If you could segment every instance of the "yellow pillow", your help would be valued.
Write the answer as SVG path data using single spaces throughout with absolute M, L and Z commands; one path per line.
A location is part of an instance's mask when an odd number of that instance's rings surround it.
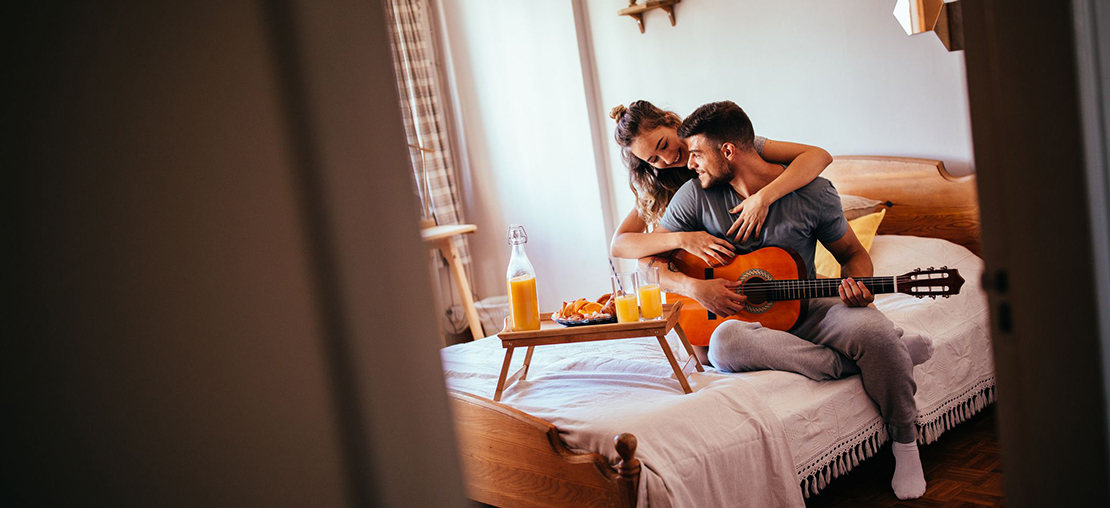
M 849 221 L 850 226 L 865 249 L 869 251 L 872 245 L 879 226 L 887 211 L 883 209 L 878 212 L 872 213 Z M 839 262 L 834 257 L 819 241 L 816 247 L 814 262 L 818 278 L 839 278 L 841 268 Z

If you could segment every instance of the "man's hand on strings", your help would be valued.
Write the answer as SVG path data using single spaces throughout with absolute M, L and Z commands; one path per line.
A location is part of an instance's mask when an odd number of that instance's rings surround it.
M 838 288 L 840 297 L 845 304 L 850 307 L 865 307 L 874 301 L 874 296 L 868 288 L 864 284 L 849 277 L 842 280 Z

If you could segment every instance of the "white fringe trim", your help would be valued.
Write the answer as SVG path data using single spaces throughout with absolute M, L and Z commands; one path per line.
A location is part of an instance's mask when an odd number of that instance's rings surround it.
M 979 382 L 964 393 L 949 400 L 927 413 L 919 414 L 916 423 L 919 431 L 917 440 L 919 444 L 930 444 L 934 442 L 945 432 L 973 416 L 995 401 L 995 378 L 992 376 Z
M 873 423 L 853 438 L 839 444 L 813 463 L 799 474 L 801 487 L 806 498 L 819 493 L 833 479 L 845 474 L 867 458 L 872 456 L 888 438 L 886 426 L 881 419 L 876 419 Z
M 798 473 L 803 494 L 807 499 L 825 489 L 831 481 L 856 467 L 859 463 L 875 454 L 889 438 L 886 426 L 881 419 L 878 419 L 855 437 L 839 444 Z M 995 397 L 995 380 L 993 376 L 979 382 L 964 393 L 950 399 L 927 413 L 919 415 L 915 423 L 918 429 L 918 444 L 932 444 L 945 432 L 973 416 L 993 402 Z

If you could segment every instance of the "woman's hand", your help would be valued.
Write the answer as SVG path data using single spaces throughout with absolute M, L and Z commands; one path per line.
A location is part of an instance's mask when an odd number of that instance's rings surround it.
M 742 243 L 752 236 L 758 237 L 768 213 L 769 207 L 773 200 L 767 200 L 761 192 L 757 192 L 729 211 L 734 214 L 739 213 L 740 215 L 727 232 L 727 236 L 735 238 L 738 243 Z
M 708 264 L 715 266 L 724 265 L 731 261 L 735 254 L 733 245 L 727 241 L 703 231 L 681 232 L 679 248 L 699 257 Z

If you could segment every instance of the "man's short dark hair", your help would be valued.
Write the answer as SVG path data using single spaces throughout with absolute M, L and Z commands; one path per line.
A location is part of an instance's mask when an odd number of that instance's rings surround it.
M 754 149 L 754 129 L 748 116 L 739 106 L 730 101 L 721 101 L 703 105 L 698 108 L 685 119 L 677 130 L 679 137 L 687 138 L 697 135 L 702 135 L 719 146 L 726 142 L 730 142 L 742 149 Z

